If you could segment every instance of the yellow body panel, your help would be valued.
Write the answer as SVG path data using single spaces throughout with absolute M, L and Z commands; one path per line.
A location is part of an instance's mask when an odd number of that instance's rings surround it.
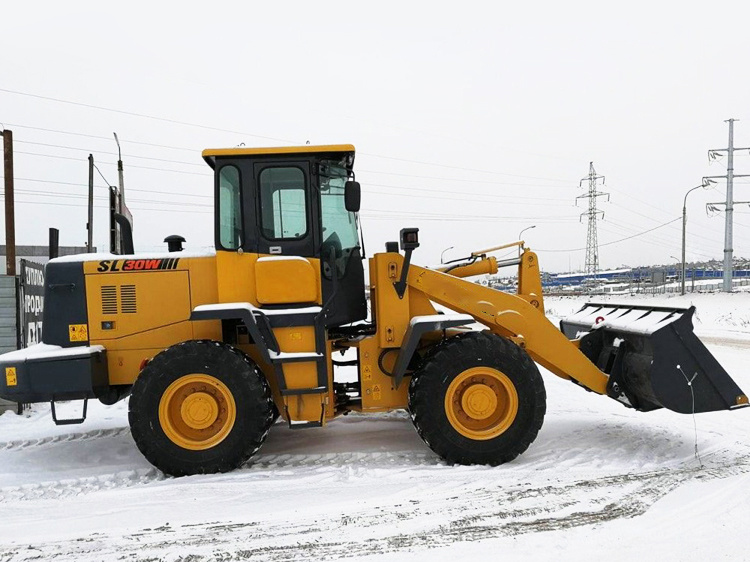
M 374 313 L 378 321 L 378 328 L 377 337 L 380 348 L 396 348 L 400 347 L 412 316 L 421 315 L 431 315 L 437 312 L 423 294 L 412 295 L 408 286 L 405 292 L 403 298 L 399 298 L 392 285 L 400 278 L 404 260 L 402 255 L 394 253 L 375 254 L 370 261 L 370 276 L 371 298 Z
M 294 302 L 309 302 L 321 304 L 322 296 L 320 277 L 320 260 L 313 258 L 304 258 L 310 267 L 306 267 L 300 259 L 297 271 L 303 271 L 307 279 L 314 283 L 314 288 L 303 291 L 302 287 L 293 288 L 283 287 L 290 281 L 284 276 L 295 272 L 295 267 L 288 265 L 294 260 L 275 260 L 259 263 L 258 259 L 265 256 L 253 253 L 226 252 L 222 251 L 216 254 L 216 274 L 218 293 L 216 302 L 249 302 L 254 305 L 271 304 Z M 315 291 L 315 297 L 310 301 L 301 301 L 281 300 L 298 294 L 306 297 L 311 296 L 311 291 Z M 261 282 L 262 297 L 268 302 L 261 302 L 258 293 L 259 289 L 257 280 L 258 266 L 265 277 Z M 276 282 L 277 287 L 268 286 Z M 311 273 L 313 278 L 308 277 Z
M 287 258 L 276 258 L 269 260 L 258 259 L 255 263 L 255 279 L 257 287 L 257 298 L 259 303 L 263 305 L 272 304 L 297 303 L 313 303 L 320 302 L 320 276 L 309 260 L 293 257 Z
M 249 302 L 257 306 L 259 304 L 257 299 L 254 280 L 255 263 L 258 258 L 258 254 L 219 251 L 216 255 L 217 300 L 214 302 Z
M 362 392 L 362 411 L 379 411 L 405 407 L 408 400 L 408 389 L 409 377 L 396 389 L 393 383 L 393 378 L 382 371 L 378 364 L 378 359 L 384 350 L 378 346 L 377 337 L 366 338 L 359 344 L 358 355 L 360 363 L 360 377 Z M 382 364 L 389 372 L 393 369 L 398 353 L 398 349 L 390 349 L 383 357 Z
M 86 280 L 90 339 L 98 341 L 115 339 L 150 330 L 154 327 L 175 324 L 188 319 L 191 312 L 191 304 L 189 282 L 189 272 L 185 271 L 150 271 L 134 273 L 103 273 L 87 275 Z M 112 322 L 113 329 L 103 329 L 102 322 Z M 112 301 L 104 301 L 104 294 L 114 294 Z
M 109 380 L 112 385 L 131 385 L 142 368 L 144 362 L 171 345 L 191 339 L 207 339 L 222 340 L 221 325 L 219 321 L 190 322 L 190 313 L 195 306 L 217 302 L 216 259 L 211 256 L 196 258 L 178 258 L 174 270 L 142 269 L 123 271 L 131 262 L 134 267 L 142 262 L 156 262 L 160 260 L 148 260 L 121 258 L 107 262 L 95 261 L 84 263 L 88 316 L 88 329 L 90 344 L 104 346 L 107 350 Z M 108 323 L 111 329 L 105 329 L 104 323 Z

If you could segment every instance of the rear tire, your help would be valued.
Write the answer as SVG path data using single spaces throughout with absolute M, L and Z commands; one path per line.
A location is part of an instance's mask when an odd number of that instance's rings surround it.
M 432 349 L 412 377 L 409 389 L 409 409 L 417 432 L 432 450 L 451 464 L 477 464 L 496 465 L 511 461 L 526 450 L 536 437 L 542 425 L 546 409 L 546 394 L 543 381 L 536 365 L 523 349 L 506 339 L 488 332 L 470 332 L 449 339 Z
M 248 460 L 259 448 L 267 436 L 273 417 L 273 404 L 268 383 L 256 365 L 242 352 L 222 342 L 202 340 L 179 343 L 161 352 L 145 367 L 133 385 L 129 406 L 129 422 L 136 445 L 149 462 L 167 474 L 178 476 L 206 473 L 224 472 L 235 469 Z

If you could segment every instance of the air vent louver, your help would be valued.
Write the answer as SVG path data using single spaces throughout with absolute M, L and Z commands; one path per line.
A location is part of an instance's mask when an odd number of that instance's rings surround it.
M 117 314 L 118 310 L 117 303 L 117 295 L 115 286 L 101 286 L 102 315 L 112 315 Z
M 137 313 L 136 300 L 136 290 L 135 285 L 122 285 L 120 289 L 121 313 Z

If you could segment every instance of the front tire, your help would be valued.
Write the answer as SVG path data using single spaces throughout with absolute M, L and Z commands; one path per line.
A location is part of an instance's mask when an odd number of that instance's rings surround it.
M 202 340 L 179 343 L 161 352 L 145 367 L 134 383 L 129 405 L 129 422 L 136 445 L 149 462 L 167 474 L 178 476 L 229 471 L 246 462 L 260 447 L 267 435 L 273 419 L 273 404 L 268 383 L 256 365 L 242 352 L 224 343 Z
M 425 358 L 419 369 L 413 374 L 409 389 L 409 409 L 417 432 L 432 450 L 451 464 L 477 464 L 496 465 L 511 461 L 527 449 L 536 437 L 542 425 L 546 409 L 546 394 L 541 376 L 536 365 L 524 350 L 505 338 L 486 332 L 471 332 L 457 336 L 437 345 Z

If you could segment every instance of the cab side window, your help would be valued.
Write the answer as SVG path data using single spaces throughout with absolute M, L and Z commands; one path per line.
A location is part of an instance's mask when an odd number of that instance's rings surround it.
M 227 165 L 219 170 L 219 195 L 218 199 L 219 213 L 219 241 L 222 248 L 229 250 L 235 250 L 241 248 L 243 241 L 243 236 L 241 204 L 241 187 L 239 170 L 235 166 Z
M 274 167 L 262 169 L 259 180 L 260 187 L 261 229 L 264 237 L 271 240 L 280 240 L 301 239 L 307 234 L 308 228 L 305 177 L 303 171 L 297 167 Z

